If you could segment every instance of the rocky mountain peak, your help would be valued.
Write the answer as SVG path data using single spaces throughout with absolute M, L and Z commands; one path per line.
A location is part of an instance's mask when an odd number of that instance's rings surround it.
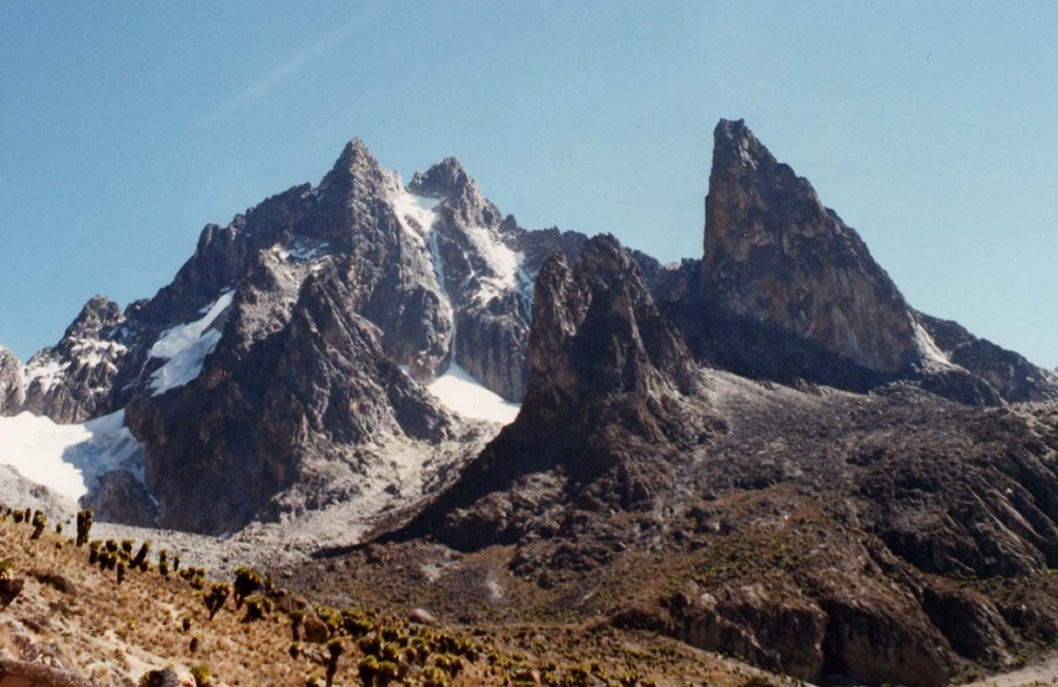
M 744 119 L 732 120 L 721 119 L 714 132 L 714 166 L 720 160 L 720 164 L 725 165 L 733 162 L 755 170 L 759 165 L 774 166 L 779 163 L 766 147 L 760 142 L 746 125 Z
M 496 206 L 485 198 L 476 182 L 467 172 L 457 158 L 449 157 L 430 167 L 426 172 L 416 172 L 408 186 L 409 191 L 418 195 L 446 200 L 447 210 L 453 223 L 467 227 L 478 227 L 499 228 L 503 218 Z
M 644 507 L 670 475 L 667 458 L 694 444 L 707 423 L 708 410 L 686 403 L 685 393 L 695 393 L 697 378 L 682 336 L 658 311 L 633 256 L 611 236 L 596 236 L 587 242 L 572 267 L 562 253 L 554 252 L 541 269 L 536 284 L 528 356 L 528 388 L 517 420 L 509 424 L 448 490 L 439 496 L 401 535 L 431 533 L 446 544 L 463 549 L 476 549 L 494 543 L 512 543 L 536 528 L 533 512 L 546 503 L 564 502 L 571 493 L 579 493 L 580 505 L 590 510 L 629 509 Z M 525 500 L 537 504 L 526 510 Z M 568 480 L 566 488 L 554 486 Z
M 561 253 L 555 253 L 541 269 L 534 297 L 533 327 L 529 347 L 529 397 L 558 393 L 575 406 L 590 398 L 602 398 L 617 393 L 645 393 L 666 383 L 684 379 L 683 367 L 690 358 L 681 338 L 657 310 L 634 259 L 611 235 L 593 237 L 585 245 L 574 267 L 570 268 Z
M 319 192 L 324 198 L 335 199 L 366 198 L 379 193 L 386 183 L 388 175 L 361 139 L 355 138 L 348 142 L 332 168 L 325 176 L 319 185 Z
M 77 338 L 98 338 L 103 330 L 115 327 L 124 322 L 124 316 L 122 310 L 118 304 L 101 295 L 96 295 L 85 304 L 78 315 L 64 333 L 64 339 Z
M 706 209 L 703 272 L 705 283 L 716 290 L 722 305 L 737 315 L 748 317 L 819 344 L 869 370 L 894 375 L 922 359 L 913 314 L 887 273 L 874 261 L 862 239 L 831 210 L 823 206 L 810 183 L 771 155 L 742 122 L 722 120 L 714 131 L 714 151 Z
M 479 194 L 477 183 L 470 176 L 457 158 L 453 157 L 448 157 L 438 163 L 433 165 L 425 172 L 416 172 L 409 184 L 409 190 L 419 195 L 434 198 L 446 198 L 454 195 L 458 196 L 470 190 Z

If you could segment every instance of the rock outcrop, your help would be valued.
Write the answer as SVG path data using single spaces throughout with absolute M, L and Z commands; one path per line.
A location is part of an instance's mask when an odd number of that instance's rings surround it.
M 803 380 L 861 392 L 900 380 L 911 380 L 933 393 L 970 405 L 995 405 L 1026 400 L 1043 400 L 1058 397 L 1058 377 L 1013 354 L 976 339 L 955 323 L 946 323 L 913 310 L 854 230 L 821 202 L 809 182 L 775 159 L 741 121 L 721 120 L 714 133 L 714 151 L 706 209 L 703 261 L 685 261 L 677 270 L 658 270 L 651 280 L 663 308 L 678 324 L 698 358 L 743 375 L 791 384 Z
M 428 532 L 456 548 L 475 549 L 495 543 L 513 543 L 530 531 L 547 528 L 545 511 L 571 502 L 588 511 L 647 507 L 655 494 L 654 487 L 673 475 L 667 459 L 719 427 L 710 424 L 708 410 L 687 405 L 683 395 L 695 393 L 696 378 L 687 349 L 676 329 L 660 315 L 630 253 L 607 235 L 590 239 L 572 268 L 558 252 L 544 265 L 537 280 L 529 352 L 529 385 L 518 420 L 506 427 L 447 492 L 440 496 L 401 536 Z
M 24 388 L 22 368 L 22 364 L 12 352 L 4 347 L 0 347 L 0 416 L 14 415 L 21 411 L 24 399 Z
M 453 420 L 382 352 L 378 329 L 349 307 L 355 301 L 343 278 L 350 266 L 326 260 L 304 280 L 285 321 L 267 320 L 261 312 L 270 313 L 269 293 L 247 283 L 238 290 L 220 328 L 222 333 L 216 349 L 204 361 L 201 373 L 187 384 L 154 396 L 138 396 L 128 408 L 129 428 L 147 444 L 147 482 L 160 503 L 160 522 L 165 527 L 215 533 L 237 529 L 268 508 L 271 498 L 327 463 L 357 469 L 357 447 L 373 439 L 398 435 L 434 442 L 441 440 Z M 263 319 L 275 330 L 264 334 L 257 328 Z
M 1018 353 L 1004 349 L 987 340 L 975 337 L 958 323 L 941 319 L 918 313 L 919 319 L 938 347 L 952 362 L 987 382 L 1005 401 L 1012 402 L 1050 401 L 1058 399 L 1058 374 L 1034 365 Z
M 714 133 L 714 150 L 706 212 L 703 271 L 706 279 L 728 309 L 812 341 L 872 371 L 890 375 L 905 371 L 920 359 L 914 321 L 909 307 L 887 274 L 875 263 L 862 239 L 831 210 L 823 206 L 809 182 L 778 162 L 741 121 L 721 120 Z
M 76 423 L 117 410 L 127 398 L 127 392 L 121 387 L 130 380 L 123 374 L 129 371 L 127 364 L 128 347 L 113 338 L 113 334 L 124 320 L 123 312 L 116 304 L 101 296 L 97 296 L 88 301 L 56 346 L 40 351 L 29 360 L 24 369 L 25 396 L 22 408 L 38 415 L 45 415 L 60 423 Z

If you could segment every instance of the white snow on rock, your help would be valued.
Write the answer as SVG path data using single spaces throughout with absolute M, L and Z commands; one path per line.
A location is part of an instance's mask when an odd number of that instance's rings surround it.
M 310 262 L 326 254 L 329 248 L 329 243 L 323 242 L 313 244 L 298 240 L 289 248 L 278 243 L 271 247 L 271 251 L 279 260 L 299 262 Z
M 231 290 L 223 294 L 212 304 L 203 309 L 206 313 L 198 320 L 166 330 L 150 350 L 149 357 L 168 360 L 165 364 L 151 375 L 152 396 L 157 396 L 171 389 L 181 387 L 199 376 L 205 358 L 214 351 L 221 338 L 221 331 L 209 328 L 232 303 L 235 291 Z
M 437 217 L 435 210 L 442 200 L 416 195 L 409 192 L 401 185 L 398 175 L 395 181 L 396 188 L 391 191 L 389 199 L 405 234 L 420 245 L 424 245 Z
M 0 463 L 11 467 L 28 480 L 43 485 L 75 502 L 97 486 L 100 477 L 116 469 L 126 469 L 142 482 L 144 478 L 144 450 L 124 425 L 124 409 L 82 424 L 68 425 L 57 424 L 47 417 L 38 417 L 27 411 L 13 417 L 0 417 Z
M 24 386 L 27 390 L 35 381 L 45 393 L 61 381 L 63 375 L 69 366 L 69 362 L 61 362 L 52 358 L 41 356 L 34 356 L 25 367 L 23 372 Z
M 523 307 L 523 315 L 527 321 L 531 321 L 533 299 L 535 288 L 535 279 L 525 267 L 525 255 L 521 252 L 515 252 L 516 266 L 516 280 L 518 292 L 521 298 L 521 302 Z
M 427 389 L 447 407 L 469 418 L 507 424 L 515 419 L 520 409 L 520 405 L 507 401 L 500 396 L 489 390 L 459 365 L 452 363 L 444 374 L 440 376 L 428 385 Z
M 451 347 L 454 351 L 457 333 L 454 307 L 446 286 L 445 267 L 439 246 L 439 233 L 433 228 L 437 218 L 436 208 L 443 201 L 410 193 L 400 182 L 399 175 L 395 175 L 389 198 L 405 235 L 418 245 L 425 247 L 429 252 L 437 283 L 439 297 L 452 323 L 452 338 Z M 450 409 L 468 418 L 507 424 L 513 421 L 519 412 L 520 405 L 509 402 L 486 388 L 453 360 L 445 372 L 427 386 L 428 390 Z M 470 227 L 465 234 L 480 257 L 484 259 L 488 273 L 476 275 L 480 290 L 473 296 L 482 304 L 506 290 L 525 290 L 527 283 L 531 299 L 532 281 L 523 269 L 523 256 L 507 247 L 495 232 L 485 227 Z M 410 373 L 406 366 L 401 366 L 405 373 Z
M 940 371 L 956 369 L 961 369 L 951 361 L 939 348 L 932 337 L 918 321 L 913 319 L 913 332 L 916 348 L 923 357 L 926 369 L 932 371 Z
M 496 232 L 485 227 L 469 227 L 465 234 L 474 245 L 477 252 L 484 260 L 492 274 L 477 274 L 483 288 L 477 297 L 486 302 L 493 296 L 498 295 L 505 290 L 513 291 L 517 289 L 518 276 L 520 261 L 516 252 L 504 244 Z
M 129 350 L 126 346 L 117 342 L 94 339 L 86 339 L 82 338 L 74 341 L 71 347 L 71 354 L 75 356 L 86 365 L 93 367 L 104 365 L 116 369 L 112 361 Z

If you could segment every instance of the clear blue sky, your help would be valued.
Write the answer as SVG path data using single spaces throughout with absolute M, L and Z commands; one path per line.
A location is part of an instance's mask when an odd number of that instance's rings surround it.
M 608 233 L 665 261 L 700 256 L 713 126 L 720 117 L 743 118 L 775 155 L 812 181 L 824 202 L 855 227 L 915 307 L 956 321 L 1048 368 L 1058 365 L 1058 40 L 1058 4 L 1047 2 L 475 2 L 39 2 L 4 0 L 0 4 L 0 340 L 25 360 L 37 348 L 54 343 L 88 297 L 100 292 L 123 304 L 155 293 L 190 255 L 205 222 L 227 223 L 233 215 L 297 183 L 320 180 L 349 138 L 360 136 L 385 166 L 409 175 L 448 155 L 458 156 L 494 202 L 525 225 Z

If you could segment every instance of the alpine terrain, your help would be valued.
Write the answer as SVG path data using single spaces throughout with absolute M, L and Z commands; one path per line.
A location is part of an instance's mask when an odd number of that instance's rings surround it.
M 558 627 L 717 652 L 797 680 L 929 686 L 1024 665 L 1058 641 L 1058 375 L 909 304 L 859 236 L 819 199 L 811 184 L 775 158 L 741 121 L 721 120 L 715 130 L 701 255 L 667 266 L 609 236 L 524 228 L 489 201 L 455 158 L 445 159 L 405 183 L 353 139 L 318 186 L 301 184 L 264 201 L 224 226 L 206 225 L 192 257 L 155 296 L 121 308 L 101 295 L 91 298 L 57 343 L 23 363 L 0 349 L 0 459 L 9 466 L 3 500 L 67 514 L 91 505 L 98 521 L 221 536 L 221 548 L 251 543 L 255 563 L 302 594 L 405 610 L 421 606 L 449 622 L 500 635 L 516 626 L 546 645 Z M 637 684 L 641 678 L 594 672 L 567 684 Z M 517 678 L 550 685 L 546 666 Z M 683 684 L 672 671 L 650 679 Z

